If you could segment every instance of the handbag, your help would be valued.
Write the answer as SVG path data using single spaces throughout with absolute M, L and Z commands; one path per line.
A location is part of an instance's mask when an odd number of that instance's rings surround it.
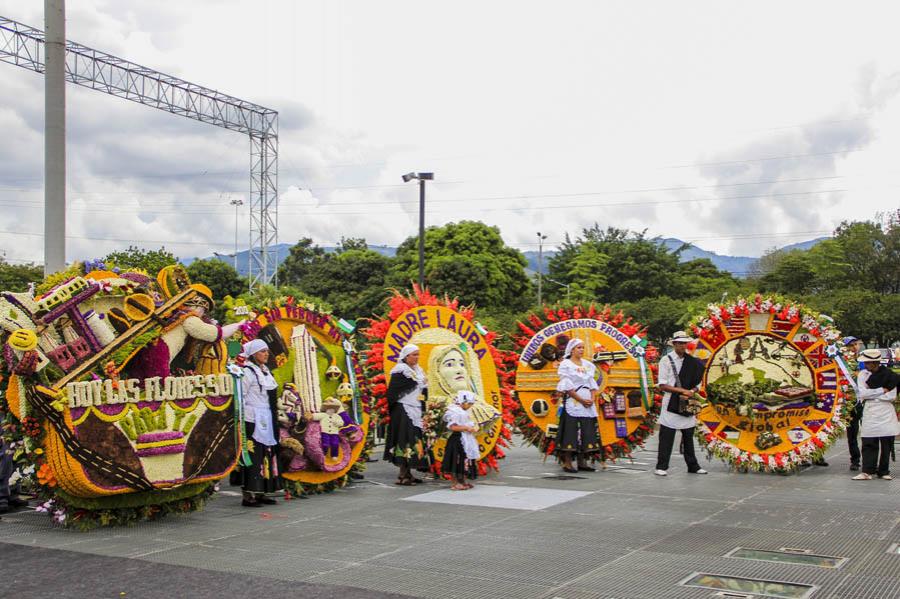
M 697 412 L 697 402 L 691 399 L 684 399 L 681 394 L 671 393 L 667 408 L 668 411 L 682 416 L 689 417 L 695 416 Z M 680 378 L 680 374 L 676 368 L 674 360 L 669 353 L 668 358 L 675 373 L 677 386 L 681 388 L 682 384 Z

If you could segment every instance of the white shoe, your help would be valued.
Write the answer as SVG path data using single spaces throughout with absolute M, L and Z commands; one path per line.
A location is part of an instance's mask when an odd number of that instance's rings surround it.
M 885 480 L 893 480 L 893 476 L 889 474 L 886 475 L 880 476 L 879 477 L 880 479 Z
M 699 474 L 703 475 L 708 474 L 708 470 L 707 472 L 706 470 L 701 468 L 702 469 L 700 469 L 692 473 L 695 474 Z
M 655 471 L 654 469 L 654 474 L 658 476 L 667 476 L 667 472 L 666 470 L 656 469 Z
M 853 479 L 851 480 L 872 480 L 872 476 L 866 473 L 861 473 L 851 478 Z

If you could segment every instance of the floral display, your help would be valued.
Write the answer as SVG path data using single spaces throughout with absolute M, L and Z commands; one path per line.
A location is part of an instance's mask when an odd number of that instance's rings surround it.
M 522 353 L 513 359 L 517 366 L 515 383 L 517 396 L 516 424 L 528 443 L 537 447 L 546 457 L 556 451 L 555 437 L 559 411 L 564 403 L 556 390 L 558 379 L 555 369 L 562 359 L 565 346 L 573 338 L 583 339 L 585 346 L 585 358 L 597 364 L 601 400 L 597 407 L 602 451 L 598 459 L 614 461 L 619 458 L 631 458 L 634 450 L 642 445 L 652 433 L 658 416 L 661 396 L 653 391 L 653 377 L 656 370 L 657 349 L 646 343 L 643 327 L 620 312 L 615 313 L 607 306 L 601 308 L 592 305 L 567 308 L 544 307 L 542 313 L 532 313 L 518 324 L 518 333 L 513 340 Z
M 353 475 L 362 473 L 372 447 L 369 390 L 354 341 L 354 324 L 336 317 L 319 306 L 287 296 L 248 306 L 243 300 L 226 301 L 230 321 L 247 321 L 242 327 L 243 342 L 258 338 L 265 340 L 270 349 L 270 368 L 278 384 L 278 410 L 280 454 L 284 463 L 281 474 L 290 493 L 297 495 L 325 492 L 345 486 Z
M 742 470 L 789 471 L 819 458 L 845 427 L 845 405 L 840 366 L 835 359 L 840 333 L 833 327 L 831 319 L 785 298 L 757 295 L 752 298 L 740 298 L 728 304 L 710 304 L 705 313 L 690 322 L 690 328 L 697 341 L 691 352 L 705 363 L 704 383 L 709 402 L 698 415 L 697 437 L 710 453 Z
M 155 279 L 142 272 L 107 270 L 103 264 L 77 263 L 62 273 L 52 275 L 32 293 L 0 292 L 0 343 L 2 347 L 0 410 L 4 415 L 1 432 L 12 451 L 14 460 L 57 523 L 80 528 L 131 522 L 199 508 L 209 493 L 213 483 L 228 474 L 236 460 L 232 378 L 225 370 L 226 351 L 221 328 L 206 316 L 213 306 L 212 294 L 202 285 L 192 285 L 180 265 L 167 268 Z M 178 286 L 161 284 L 166 277 L 178 279 Z
M 440 298 L 416 286 L 410 294 L 396 293 L 388 300 L 389 310 L 385 318 L 374 321 L 363 331 L 372 343 L 365 356 L 377 416 L 383 423 L 389 419 L 386 395 L 389 372 L 395 364 L 400 350 L 406 343 L 413 343 L 421 349 L 420 363 L 428 376 L 429 400 L 423 415 L 424 427 L 438 470 L 446 441 L 443 420 L 443 414 L 452 395 L 461 390 L 473 391 L 478 399 L 471 409 L 475 422 L 482 426 L 477 436 L 481 453 L 477 468 L 481 474 L 498 469 L 511 436 L 515 405 L 507 355 L 495 346 L 496 334 L 486 330 L 475 320 L 475 308 L 460 306 L 458 299 Z

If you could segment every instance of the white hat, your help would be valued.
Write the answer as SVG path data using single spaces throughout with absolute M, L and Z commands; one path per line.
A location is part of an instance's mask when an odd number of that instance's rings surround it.
M 398 358 L 398 362 L 404 362 L 406 357 L 415 352 L 419 351 L 419 347 L 415 344 L 409 343 L 402 348 L 399 354 Z
M 244 344 L 242 353 L 245 357 L 249 357 L 261 351 L 270 349 L 267 344 L 264 340 L 256 338 Z
M 668 343 L 670 345 L 676 342 L 690 343 L 695 340 L 684 331 L 680 330 L 674 333 Z
M 868 362 L 880 362 L 882 358 L 881 352 L 877 349 L 867 349 L 859 353 L 857 361 L 861 363 Z
M 460 390 L 457 394 L 453 399 L 454 403 L 460 405 L 468 403 L 475 403 L 476 396 L 473 392 L 464 390 Z
M 571 354 L 575 347 L 579 345 L 584 345 L 584 343 L 581 339 L 573 338 L 567 343 L 564 354 L 564 358 L 570 358 Z

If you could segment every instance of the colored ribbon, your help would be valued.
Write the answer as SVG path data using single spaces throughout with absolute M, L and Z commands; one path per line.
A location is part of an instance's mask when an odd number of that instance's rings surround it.
M 361 414 L 359 408 L 359 394 L 357 385 L 356 374 L 352 361 L 351 356 L 354 350 L 352 344 L 345 338 L 342 345 L 345 352 L 345 357 L 348 377 L 353 393 L 352 395 L 351 406 L 354 422 L 358 423 L 361 422 Z
M 834 343 L 826 348 L 826 354 L 834 359 L 837 363 L 844 376 L 853 390 L 856 396 L 858 397 L 859 393 L 857 386 L 852 374 L 850 372 L 848 367 L 844 361 L 838 348 Z
M 241 380 L 244 374 L 242 368 L 234 363 L 230 363 L 227 368 L 234 381 L 235 424 L 236 436 L 236 451 L 239 456 L 238 462 L 240 466 L 247 467 L 252 466 L 252 461 L 243 439 L 247 439 L 243 414 L 243 404 Z

